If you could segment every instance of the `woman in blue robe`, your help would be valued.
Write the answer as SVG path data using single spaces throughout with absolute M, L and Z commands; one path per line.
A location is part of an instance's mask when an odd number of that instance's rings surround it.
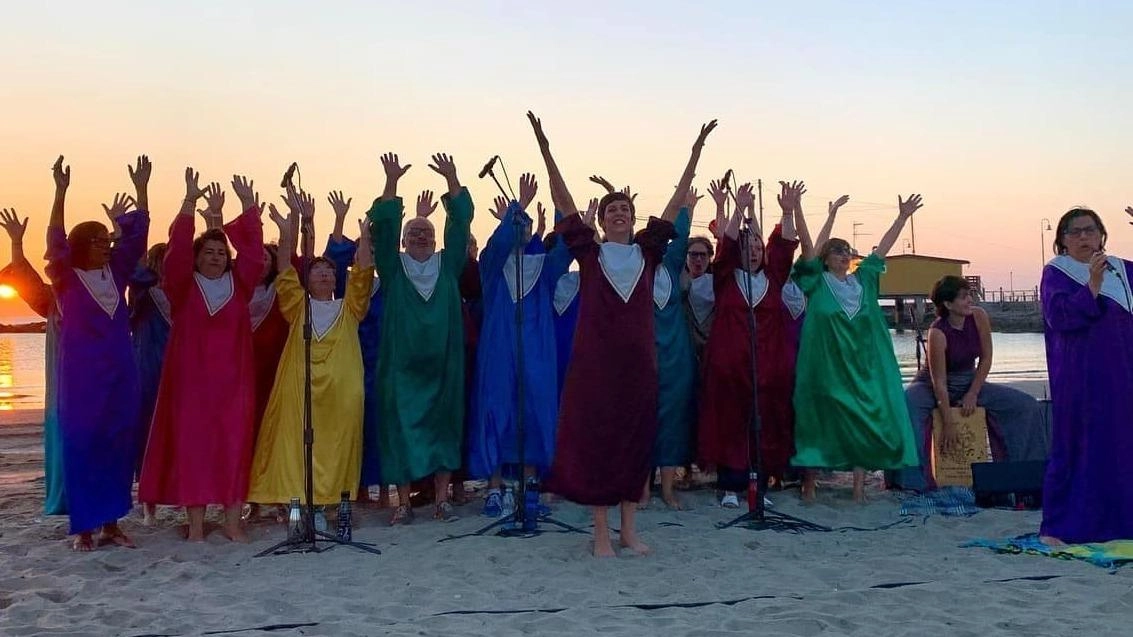
M 139 265 L 130 281 L 128 289 L 133 352 L 139 375 L 140 393 L 138 452 L 135 470 L 139 476 L 157 396 L 163 362 L 171 325 L 171 313 L 169 301 L 160 286 L 161 268 L 165 252 L 165 243 L 159 243 L 149 248 L 144 264 Z

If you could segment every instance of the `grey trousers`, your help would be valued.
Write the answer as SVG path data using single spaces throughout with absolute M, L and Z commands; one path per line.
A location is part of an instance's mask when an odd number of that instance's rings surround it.
M 1049 452 L 1050 434 L 1044 423 L 1041 406 L 1035 398 L 1024 392 L 1004 385 L 985 382 L 977 398 L 977 405 L 985 409 L 988 416 L 988 431 L 994 461 L 1045 460 Z M 932 411 L 937 405 L 930 381 L 915 381 L 905 389 L 906 401 L 918 449 L 919 467 L 886 472 L 886 479 L 891 487 L 912 490 L 924 490 L 935 488 L 929 458 L 932 433 Z M 949 374 L 948 383 L 949 398 L 954 406 L 961 401 L 974 379 L 974 373 Z

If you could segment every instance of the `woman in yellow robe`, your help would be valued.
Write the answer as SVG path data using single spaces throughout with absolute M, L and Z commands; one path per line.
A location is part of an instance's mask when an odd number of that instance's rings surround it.
M 362 223 L 362 238 L 342 299 L 334 299 L 335 265 L 319 257 L 311 263 L 309 278 L 312 324 L 311 357 L 311 404 L 314 434 L 313 455 L 314 505 L 338 503 L 341 492 L 348 491 L 352 501 L 360 479 L 364 393 L 363 368 L 358 333 L 359 321 L 367 314 L 374 276 L 372 253 L 361 246 L 370 246 L 368 223 Z M 304 290 L 283 243 L 293 246 L 294 234 L 280 238 L 279 274 L 275 282 L 280 310 L 291 327 L 257 441 L 247 501 L 259 503 L 284 503 L 296 496 L 305 501 L 303 430 L 305 368 L 304 317 Z M 314 203 L 308 198 L 303 209 L 304 223 L 309 223 Z

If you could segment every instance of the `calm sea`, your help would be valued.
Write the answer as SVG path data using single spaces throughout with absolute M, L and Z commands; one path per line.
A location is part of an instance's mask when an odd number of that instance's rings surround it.
M 44 407 L 44 336 L 40 334 L 0 334 L 0 410 Z M 995 361 L 990 377 L 994 381 L 1046 381 L 1047 375 L 1043 334 L 1016 334 L 994 333 L 993 338 Z M 907 382 L 917 371 L 915 336 L 911 331 L 899 334 L 893 333 L 894 348 L 903 376 Z

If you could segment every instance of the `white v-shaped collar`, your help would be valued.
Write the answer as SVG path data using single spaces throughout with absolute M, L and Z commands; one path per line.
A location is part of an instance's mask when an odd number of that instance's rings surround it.
M 805 294 L 797 284 L 793 280 L 789 280 L 783 287 L 781 291 L 782 300 L 790 313 L 792 319 L 798 319 L 806 309 L 806 299 Z
M 257 330 L 270 312 L 274 303 L 276 296 L 276 290 L 274 285 L 258 285 L 255 289 L 252 300 L 249 304 L 249 308 L 251 317 L 251 323 L 253 331 Z
M 715 302 L 713 276 L 711 273 L 706 273 L 698 277 L 690 280 L 688 299 L 694 318 L 700 325 L 704 325 L 714 309 Z
M 860 312 L 863 292 L 860 283 L 854 274 L 849 274 L 845 281 L 841 281 L 828 271 L 823 271 L 823 278 L 828 288 L 849 319 L 853 319 Z
M 522 255 L 521 266 L 521 272 L 523 287 L 522 294 L 517 296 L 517 288 L 515 255 L 511 253 L 505 263 L 503 273 L 513 302 L 517 302 L 519 298 L 527 296 L 537 283 L 542 271 L 546 254 Z
M 1104 295 L 1114 301 L 1128 312 L 1133 313 L 1133 309 L 1130 305 L 1130 298 L 1133 294 L 1133 290 L 1126 278 L 1126 271 L 1123 261 L 1117 257 L 1111 256 L 1106 259 L 1117 273 L 1107 269 L 1103 274 L 1103 281 L 1100 291 L 1100 295 Z M 1089 265 L 1078 261 L 1067 255 L 1060 255 L 1052 259 L 1048 264 L 1055 267 L 1080 284 L 1088 286 L 1089 278 Z
M 375 296 L 379 292 L 381 288 L 381 280 L 379 276 L 375 274 L 371 287 L 371 297 Z
M 106 312 L 109 317 L 113 318 L 120 301 L 120 295 L 109 266 L 94 270 L 84 270 L 73 268 L 77 276 L 93 300 Z
M 231 271 L 226 271 L 222 276 L 216 279 L 210 279 L 197 272 L 193 273 L 195 280 L 204 300 L 210 316 L 216 315 L 234 297 L 234 285 Z
M 750 308 L 754 308 L 762 301 L 766 294 L 768 289 L 768 280 L 763 269 L 754 275 L 740 268 L 736 268 L 734 272 L 736 282 L 740 290 L 742 295 Z
M 434 292 L 440 273 L 441 254 L 437 252 L 424 262 L 418 262 L 404 252 L 399 254 L 405 275 L 421 297 L 426 301 L 430 300 Z
M 341 315 L 343 306 L 343 299 L 335 299 L 327 301 L 316 300 L 312 298 L 310 302 L 311 308 L 311 316 L 312 330 L 317 340 L 322 340 L 339 319 Z
M 554 293 L 554 306 L 556 313 L 560 316 L 565 313 L 568 308 L 578 295 L 580 284 L 580 279 L 579 272 L 575 271 L 569 271 L 560 276 L 559 280 L 557 281 Z
M 624 302 L 628 302 L 642 276 L 645 266 L 644 258 L 639 245 L 635 244 L 624 244 L 612 242 L 604 242 L 600 246 L 598 259 L 604 276 Z
M 673 280 L 666 267 L 658 267 L 655 271 L 653 294 L 654 303 L 658 309 L 663 310 L 668 304 L 671 298 L 673 289 Z
M 155 306 L 167 324 L 172 325 L 171 312 L 171 305 L 169 299 L 162 288 L 155 286 L 148 289 L 150 296 Z

